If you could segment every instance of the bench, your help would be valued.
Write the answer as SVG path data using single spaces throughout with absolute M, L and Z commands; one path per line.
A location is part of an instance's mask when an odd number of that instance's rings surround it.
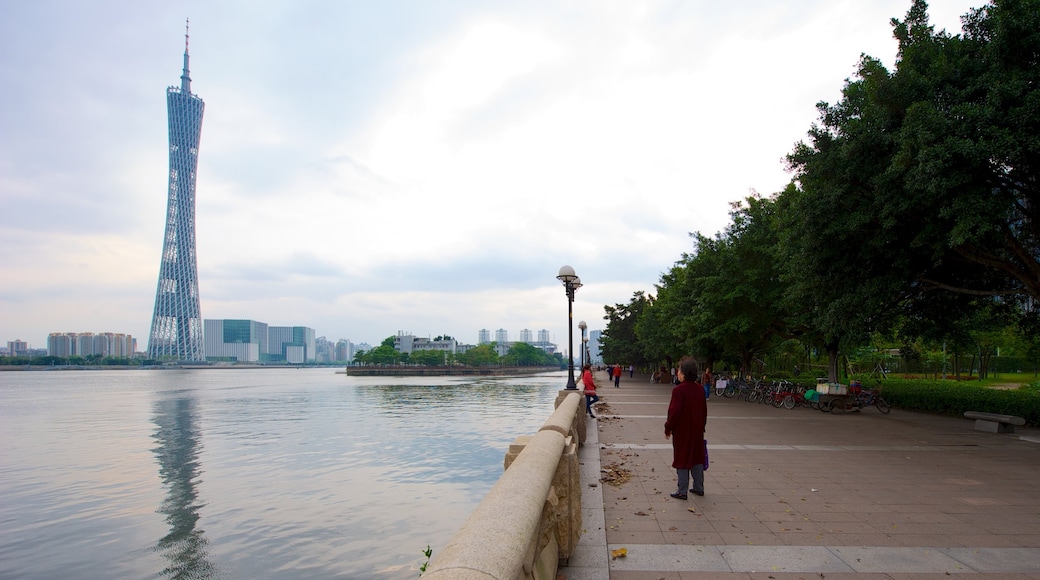
M 968 411 L 963 414 L 965 418 L 971 419 L 975 419 L 975 429 L 977 430 L 995 433 L 1015 433 L 1014 426 L 1021 426 L 1025 425 L 1025 420 L 1021 417 L 992 413 Z

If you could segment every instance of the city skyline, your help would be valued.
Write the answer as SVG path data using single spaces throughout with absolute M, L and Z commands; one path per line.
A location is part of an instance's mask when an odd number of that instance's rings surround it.
M 835 102 L 863 52 L 893 65 L 897 48 L 888 20 L 905 16 L 910 0 L 810 0 L 792 5 L 760 1 L 742 4 L 643 2 L 531 2 L 518 6 L 484 1 L 353 3 L 213 2 L 190 0 L 174 5 L 94 1 L 54 7 L 46 3 L 15 3 L 5 8 L 0 45 L 6 56 L 0 83 L 8 100 L 0 115 L 0 242 L 11 249 L 0 264 L 0 336 L 42 347 L 50 331 L 102 328 L 148 338 L 168 172 L 167 118 L 158 88 L 169 85 L 171 54 L 180 53 L 185 17 L 191 17 L 192 78 L 205 87 L 207 128 L 198 169 L 197 206 L 198 281 L 201 312 L 214 319 L 263 319 L 278 325 L 303 324 L 327 335 L 376 344 L 402 327 L 472 337 L 483 327 L 549 329 L 559 345 L 567 340 L 567 302 L 556 275 L 561 265 L 571 265 L 585 284 L 576 294 L 573 318 L 601 328 L 605 305 L 626 304 L 637 290 L 653 294 L 658 277 L 691 249 L 690 231 L 712 235 L 728 225 L 730 204 L 755 190 L 768 196 L 788 183 L 782 158 L 815 122 L 817 101 Z M 982 2 L 949 0 L 929 6 L 935 28 L 959 32 L 959 16 Z

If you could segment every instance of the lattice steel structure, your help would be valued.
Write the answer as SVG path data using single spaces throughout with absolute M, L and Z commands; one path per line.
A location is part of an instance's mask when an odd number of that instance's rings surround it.
M 169 137 L 169 170 L 168 203 L 161 261 L 148 349 L 149 358 L 166 361 L 204 361 L 205 357 L 197 269 L 195 223 L 197 161 L 204 107 L 204 102 L 190 91 L 188 36 L 186 25 L 184 61 L 180 87 L 170 86 L 167 90 Z

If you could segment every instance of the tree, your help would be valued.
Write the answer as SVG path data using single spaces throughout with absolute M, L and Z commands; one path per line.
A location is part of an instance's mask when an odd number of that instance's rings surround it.
M 458 360 L 463 364 L 471 366 L 481 366 L 498 364 L 499 360 L 499 356 L 495 350 L 494 343 L 489 343 L 476 346 L 459 355 Z
M 600 345 L 603 358 L 605 362 L 616 362 L 625 361 L 638 366 L 646 366 L 647 361 L 639 342 L 636 330 L 636 325 L 644 309 L 649 301 L 642 291 L 636 291 L 628 305 L 604 306 L 605 312 L 606 327 L 601 334 Z
M 892 21 L 899 48 L 896 70 L 890 74 L 878 60 L 863 55 L 855 79 L 847 81 L 838 104 L 819 103 L 820 123 L 809 131 L 809 143 L 800 143 L 787 158 L 796 179 L 785 192 L 784 233 L 794 287 L 792 299 L 809 304 L 812 325 L 831 346 L 882 327 L 907 308 L 927 312 L 926 304 L 947 291 L 976 296 L 1001 296 L 1005 302 L 1040 298 L 1040 234 L 1037 219 L 1040 178 L 1040 15 L 1040 0 L 1000 0 L 966 15 L 964 37 L 935 31 L 928 23 L 926 2 L 915 0 L 903 21 Z
M 720 352 L 739 356 L 743 372 L 750 372 L 755 357 L 775 347 L 788 333 L 783 301 L 785 288 L 781 275 L 782 264 L 780 254 L 775 201 L 755 195 L 732 205 L 730 226 L 713 240 L 695 233 L 695 254 L 684 256 L 688 278 L 687 285 L 695 298 L 684 319 L 685 333 L 707 355 Z
M 445 351 L 439 350 L 418 350 L 412 352 L 409 358 L 409 362 L 425 366 L 443 366 L 445 363 Z
M 504 359 L 510 363 L 519 366 L 547 366 L 556 364 L 556 360 L 550 355 L 544 351 L 527 343 L 517 342 L 513 343 Z

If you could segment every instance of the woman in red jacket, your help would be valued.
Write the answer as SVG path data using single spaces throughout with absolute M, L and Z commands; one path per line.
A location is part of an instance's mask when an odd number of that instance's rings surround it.
M 587 413 L 591 418 L 596 418 L 592 410 L 592 405 L 600 399 L 596 393 L 596 385 L 592 373 L 590 364 L 585 364 L 582 369 L 582 381 L 584 385 L 584 389 L 583 393 L 586 398 L 586 403 Z
M 705 453 L 704 434 L 707 412 L 703 386 L 697 382 L 698 372 L 697 362 L 691 357 L 684 357 L 681 361 L 677 373 L 680 383 L 673 388 L 665 425 L 665 438 L 669 439 L 673 435 L 673 467 L 677 469 L 678 482 L 677 491 L 671 494 L 673 498 L 686 500 L 688 490 L 699 496 L 704 496 L 704 474 Z M 692 473 L 694 478 L 690 487 L 690 477 Z

